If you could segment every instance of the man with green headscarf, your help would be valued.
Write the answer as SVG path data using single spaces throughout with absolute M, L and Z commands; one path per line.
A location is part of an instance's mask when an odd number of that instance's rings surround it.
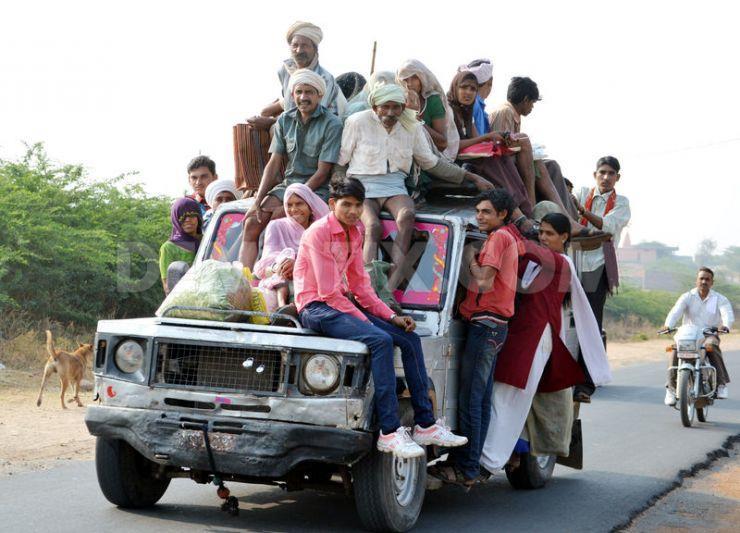
M 432 168 L 437 164 L 438 158 L 432 151 L 413 112 L 406 109 L 406 93 L 400 86 L 392 83 L 379 83 L 367 94 L 371 109 L 354 114 L 345 121 L 338 165 L 347 165 L 347 176 L 359 179 L 364 185 L 366 192 L 362 221 L 365 227 L 365 238 L 363 257 L 366 266 L 377 258 L 377 248 L 382 235 L 382 229 L 379 217 L 381 210 L 387 210 L 394 218 L 399 228 L 391 252 L 392 267 L 388 286 L 392 290 L 398 286 L 403 269 L 399 267 L 409 250 L 414 228 L 415 208 L 406 188 L 405 183 L 414 161 L 423 169 Z
M 404 89 L 395 83 L 378 83 L 368 92 L 368 102 L 371 108 L 352 115 L 345 122 L 338 165 L 347 167 L 347 176 L 356 178 L 362 182 L 366 191 L 362 221 L 365 227 L 365 238 L 363 258 L 366 265 L 370 265 L 377 257 L 378 245 L 382 236 L 382 228 L 379 217 L 381 210 L 387 210 L 395 219 L 398 229 L 390 254 L 392 264 L 388 287 L 392 291 L 401 283 L 405 269 L 401 267 L 408 254 L 414 229 L 415 208 L 405 184 L 414 162 L 423 170 L 438 169 L 442 163 L 439 156 L 432 151 L 430 143 L 413 111 L 406 109 L 406 94 Z M 466 176 L 466 172 L 455 166 L 459 184 Z

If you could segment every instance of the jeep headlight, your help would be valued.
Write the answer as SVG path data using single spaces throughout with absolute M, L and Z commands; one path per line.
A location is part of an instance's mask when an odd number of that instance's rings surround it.
M 316 354 L 308 357 L 303 367 L 303 377 L 307 386 L 314 392 L 318 394 L 327 394 L 333 391 L 337 387 L 340 375 L 340 365 L 338 360 L 334 356 L 323 354 Z
M 120 344 L 116 350 L 114 358 L 115 363 L 118 369 L 125 373 L 130 374 L 137 372 L 142 369 L 144 358 L 144 351 L 141 345 L 137 342 L 133 340 L 126 340 Z

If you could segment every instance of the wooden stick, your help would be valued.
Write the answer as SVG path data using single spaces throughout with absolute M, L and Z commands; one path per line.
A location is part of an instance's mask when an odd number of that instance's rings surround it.
M 374 72 L 375 68 L 375 64 L 377 47 L 377 41 L 374 41 L 373 47 L 371 65 L 370 72 L 371 76 Z

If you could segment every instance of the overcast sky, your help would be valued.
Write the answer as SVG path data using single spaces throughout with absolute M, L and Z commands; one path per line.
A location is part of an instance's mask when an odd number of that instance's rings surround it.
M 352 70 L 368 75 L 373 40 L 378 40 L 377 69 L 395 70 L 403 60 L 415 57 L 431 67 L 446 88 L 458 65 L 483 56 L 494 61 L 494 87 L 489 106 L 505 99 L 506 86 L 513 75 L 530 75 L 539 85 L 542 99 L 521 127 L 554 158 L 577 186 L 591 184 L 595 161 L 606 153 L 618 157 L 623 167 L 617 190 L 630 198 L 633 216 L 629 231 L 632 241 L 659 240 L 692 254 L 701 238 L 715 238 L 721 248 L 740 244 L 737 210 L 740 174 L 735 156 L 740 152 L 740 51 L 737 2 L 538 2 L 346 2 L 342 3 L 213 1 L 46 2 L 27 0 L 0 3 L 0 158 L 14 158 L 23 152 L 22 142 L 43 142 L 54 161 L 83 164 L 96 180 L 134 171 L 150 193 L 176 196 L 186 189 L 186 163 L 199 152 L 214 157 L 221 178 L 234 178 L 231 128 L 280 94 L 276 71 L 288 53 L 284 32 L 294 20 L 310 20 L 324 29 L 319 62 L 335 75 Z

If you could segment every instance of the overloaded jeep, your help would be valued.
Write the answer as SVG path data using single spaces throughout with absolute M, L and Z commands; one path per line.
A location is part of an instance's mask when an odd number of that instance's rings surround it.
M 163 495 L 173 477 L 189 477 L 200 483 L 218 483 L 228 511 L 238 513 L 237 502 L 222 485 L 226 481 L 278 485 L 290 490 L 307 488 L 343 490 L 353 496 L 362 525 L 371 530 L 406 531 L 417 522 L 427 486 L 427 463 L 438 458 L 439 450 L 429 447 L 426 459 L 400 459 L 377 451 L 373 442 L 377 429 L 373 408 L 373 389 L 367 347 L 361 342 L 323 337 L 303 327 L 291 316 L 272 317 L 271 325 L 259 325 L 245 321 L 195 320 L 165 316 L 161 317 L 100 321 L 97 328 L 94 363 L 96 403 L 87 408 L 86 425 L 96 439 L 96 469 L 101 490 L 109 501 L 121 507 L 136 508 L 154 505 Z M 429 379 L 429 389 L 436 416 L 455 429 L 457 416 L 457 360 L 464 347 L 466 327 L 454 311 L 465 290 L 460 279 L 463 247 L 486 237 L 475 229 L 471 198 L 446 197 L 419 209 L 412 246 L 407 258 L 408 274 L 395 296 L 406 313 L 415 319 L 422 342 Z M 237 260 L 243 219 L 251 201 L 242 200 L 223 205 L 212 219 L 195 260 Z M 557 458 L 524 455 L 520 467 L 506 473 L 515 488 L 541 488 L 551 476 Z M 413 415 L 398 351 L 395 364 L 402 422 L 411 426 Z M 385 216 L 380 254 L 386 261 L 396 232 L 394 220 Z M 568 465 L 578 467 L 580 450 L 573 450 Z M 578 448 L 581 439 L 573 439 L 572 447 Z M 575 350 L 573 335 L 568 346 Z

